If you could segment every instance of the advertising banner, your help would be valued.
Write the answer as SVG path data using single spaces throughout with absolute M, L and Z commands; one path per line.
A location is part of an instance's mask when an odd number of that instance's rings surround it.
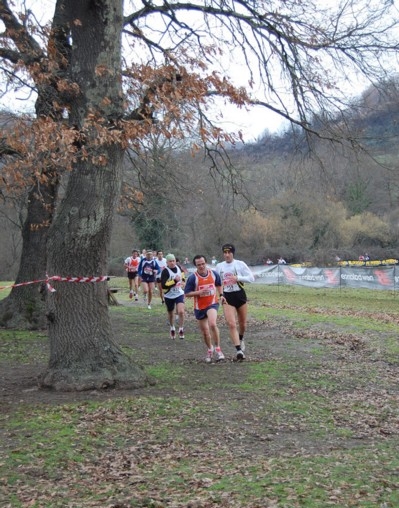
M 255 283 L 261 284 L 276 285 L 280 283 L 283 276 L 281 271 L 279 269 L 279 265 L 271 265 L 269 266 L 255 266 L 250 268 L 254 275 L 255 279 Z
M 287 266 L 283 266 L 279 268 L 283 274 L 283 279 L 285 284 L 294 285 L 298 285 L 317 288 L 339 288 L 340 282 L 340 268 L 321 268 L 311 267 L 299 268 Z
M 269 266 L 255 266 L 251 268 L 255 278 L 255 283 L 259 284 L 276 285 L 297 285 L 318 288 L 359 288 L 385 290 L 395 290 L 399 285 L 399 269 L 397 266 L 359 267 L 331 267 L 327 268 L 307 267 L 295 267 L 287 265 L 271 265 Z
M 394 277 L 395 267 L 383 267 L 369 268 L 365 267 L 363 268 L 341 268 L 341 283 L 342 287 L 388 290 L 394 290 L 395 286 Z
M 264 284 L 275 284 L 298 285 L 317 288 L 330 287 L 339 287 L 340 283 L 340 268 L 325 268 L 291 267 L 288 265 L 273 265 L 269 266 L 262 266 L 250 267 L 255 277 L 255 283 Z

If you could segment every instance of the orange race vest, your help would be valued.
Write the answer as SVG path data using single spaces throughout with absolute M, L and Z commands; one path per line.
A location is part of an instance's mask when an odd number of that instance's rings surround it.
M 137 272 L 140 261 L 140 258 L 138 257 L 134 259 L 131 257 L 129 261 L 127 270 L 130 272 Z
M 199 297 L 197 296 L 194 297 L 194 308 L 198 310 L 202 310 L 207 308 L 211 305 L 217 303 L 217 298 L 215 282 L 215 276 L 212 270 L 208 270 L 207 276 L 204 277 L 199 275 L 197 272 L 194 272 L 196 279 L 196 291 L 202 290 L 206 289 L 209 293 L 208 295 Z

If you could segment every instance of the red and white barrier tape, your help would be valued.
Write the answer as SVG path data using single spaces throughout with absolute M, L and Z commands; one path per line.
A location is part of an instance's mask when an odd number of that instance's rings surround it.
M 51 293 L 57 291 L 51 286 L 50 281 L 73 282 L 86 283 L 91 282 L 96 283 L 94 282 L 99 282 L 108 281 L 110 278 L 110 276 L 104 276 L 82 277 L 70 277 L 53 276 L 42 279 L 26 282 L 4 286 L 0 286 L 0 290 L 13 288 L 16 287 L 25 286 L 37 283 L 46 283 L 47 288 Z

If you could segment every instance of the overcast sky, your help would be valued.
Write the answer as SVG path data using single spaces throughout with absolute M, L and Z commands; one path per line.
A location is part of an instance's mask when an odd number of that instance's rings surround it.
M 287 126 L 287 122 L 277 115 L 260 106 L 249 109 L 251 110 L 239 109 L 233 105 L 225 104 L 220 102 L 221 116 L 219 113 L 217 124 L 227 132 L 237 131 L 241 130 L 245 141 L 250 142 L 255 140 L 267 130 L 272 133 L 280 131 Z M 248 89 L 249 78 L 248 69 L 245 62 L 239 63 L 236 54 L 230 54 L 227 52 L 222 59 L 218 58 L 217 67 L 237 85 Z M 33 108 L 35 96 L 20 92 L 17 97 L 10 95 L 0 98 L 0 109 L 10 109 L 14 112 L 34 112 Z M 50 19 L 54 11 L 55 0 L 24 0 L 25 5 L 34 12 L 39 22 L 44 23 Z M 252 90 L 254 96 L 258 96 L 259 90 Z M 359 94 L 365 85 L 357 88 Z M 218 111 L 215 108 L 215 117 Z M 328 2 L 331 0 L 323 0 Z M 289 103 L 289 96 L 287 100 Z

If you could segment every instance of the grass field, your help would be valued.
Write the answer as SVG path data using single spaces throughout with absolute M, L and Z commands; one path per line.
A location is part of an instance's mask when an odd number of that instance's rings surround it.
M 0 372 L 2 383 L 0 425 L 0 507 L 197 508 L 224 507 L 260 508 L 271 507 L 366 507 L 395 508 L 399 506 L 399 340 L 398 297 L 395 293 L 351 290 L 318 290 L 294 287 L 247 286 L 250 304 L 246 362 L 236 363 L 222 315 L 219 319 L 226 362 L 208 365 L 203 361 L 204 351 L 192 314 L 192 303 L 187 303 L 186 341 L 170 341 L 167 332 L 165 309 L 157 298 L 150 312 L 143 303 L 129 302 L 125 278 L 112 280 L 121 306 L 110 307 L 116 339 L 125 351 L 157 380 L 157 385 L 135 391 L 116 391 L 66 394 L 40 391 L 35 386 L 35 377 L 44 366 L 48 355 L 47 333 L 0 330 Z

